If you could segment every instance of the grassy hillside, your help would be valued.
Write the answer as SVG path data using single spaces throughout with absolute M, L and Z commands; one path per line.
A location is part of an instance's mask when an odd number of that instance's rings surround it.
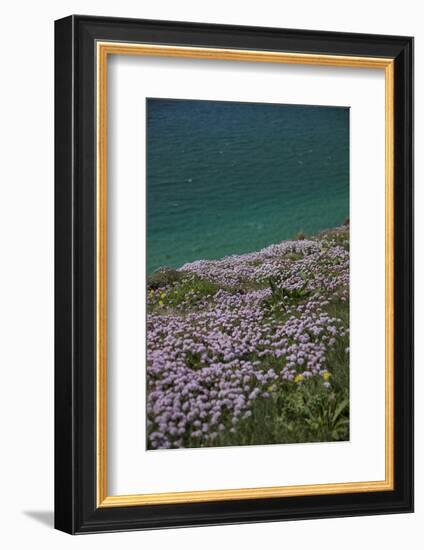
M 349 228 L 347 224 L 307 239 L 301 234 L 298 239 L 273 245 L 257 252 L 210 261 L 202 260 L 187 264 L 178 270 L 163 269 L 148 278 L 147 359 L 147 423 L 149 449 L 349 440 Z

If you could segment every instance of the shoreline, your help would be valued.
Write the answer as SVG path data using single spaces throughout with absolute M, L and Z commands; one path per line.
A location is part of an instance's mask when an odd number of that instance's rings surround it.
M 203 264 L 207 263 L 212 264 L 226 261 L 227 260 L 236 258 L 243 259 L 259 253 L 262 253 L 269 249 L 283 245 L 288 242 L 291 245 L 300 241 L 315 241 L 320 239 L 326 235 L 339 232 L 343 232 L 350 228 L 349 218 L 346 218 L 343 224 L 333 227 L 326 228 L 313 235 L 308 235 L 303 232 L 303 230 L 298 231 L 295 237 L 291 239 L 285 239 L 281 241 L 267 245 L 260 249 L 247 252 L 230 254 L 217 258 L 203 258 L 184 263 L 178 267 L 171 267 L 164 265 L 156 269 L 150 273 L 146 273 L 147 286 L 149 286 L 149 280 L 159 273 L 168 272 L 183 272 L 190 271 L 190 266 L 195 266 L 200 263 Z

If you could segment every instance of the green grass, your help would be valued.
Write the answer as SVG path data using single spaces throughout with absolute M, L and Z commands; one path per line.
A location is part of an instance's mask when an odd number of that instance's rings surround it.
M 162 312 L 166 309 L 176 309 L 180 306 L 184 306 L 184 309 L 188 311 L 200 303 L 211 298 L 221 287 L 215 283 L 206 279 L 203 279 L 194 274 L 180 272 L 182 276 L 166 286 L 154 287 L 150 287 L 150 301 L 148 309 L 149 312 L 157 311 Z
M 252 416 L 239 422 L 234 434 L 227 430 L 213 442 L 214 446 L 254 445 L 334 441 L 344 441 L 349 439 L 349 400 L 344 391 L 338 392 L 333 388 L 327 389 L 321 380 L 309 379 L 298 382 L 286 382 L 279 387 L 277 391 L 271 391 L 269 399 L 258 399 L 252 409 Z

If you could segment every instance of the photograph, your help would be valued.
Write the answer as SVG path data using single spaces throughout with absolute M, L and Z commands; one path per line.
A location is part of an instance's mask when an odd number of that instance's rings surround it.
M 303 105 L 148 97 L 146 101 L 146 151 L 139 152 L 146 155 L 146 335 L 146 377 L 146 449 L 151 450 L 350 441 L 349 392 L 350 369 L 349 356 L 349 232 L 349 106 Z

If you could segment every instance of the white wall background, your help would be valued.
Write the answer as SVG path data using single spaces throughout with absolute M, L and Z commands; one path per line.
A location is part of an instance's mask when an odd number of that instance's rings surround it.
M 28 1 L 16 0 L 2 8 L 0 83 L 0 307 L 0 365 L 2 376 L 0 386 L 0 543 L 6 549 L 23 548 L 30 545 L 39 548 L 128 548 L 150 547 L 158 548 L 229 548 L 236 545 L 247 550 L 264 546 L 346 550 L 379 546 L 387 550 L 403 547 L 414 550 L 422 548 L 424 512 L 424 401 L 421 397 L 424 375 L 421 368 L 424 352 L 418 344 L 416 354 L 416 514 L 405 515 L 310 521 L 72 537 L 52 530 L 53 482 L 53 63 L 53 20 L 71 13 L 271 26 L 342 31 L 412 35 L 416 37 L 416 244 L 416 282 L 424 279 L 424 216 L 419 214 L 424 197 L 421 181 L 424 169 L 421 152 L 423 148 L 424 46 L 423 13 L 417 0 L 375 2 L 356 0 L 348 3 L 332 0 L 299 0 L 292 2 L 225 0 L 202 2 L 194 0 L 138 2 L 128 0 Z M 422 288 L 416 284 L 416 339 L 420 344 L 424 328 L 424 296 Z M 370 239 L 374 229 L 370 219 Z

